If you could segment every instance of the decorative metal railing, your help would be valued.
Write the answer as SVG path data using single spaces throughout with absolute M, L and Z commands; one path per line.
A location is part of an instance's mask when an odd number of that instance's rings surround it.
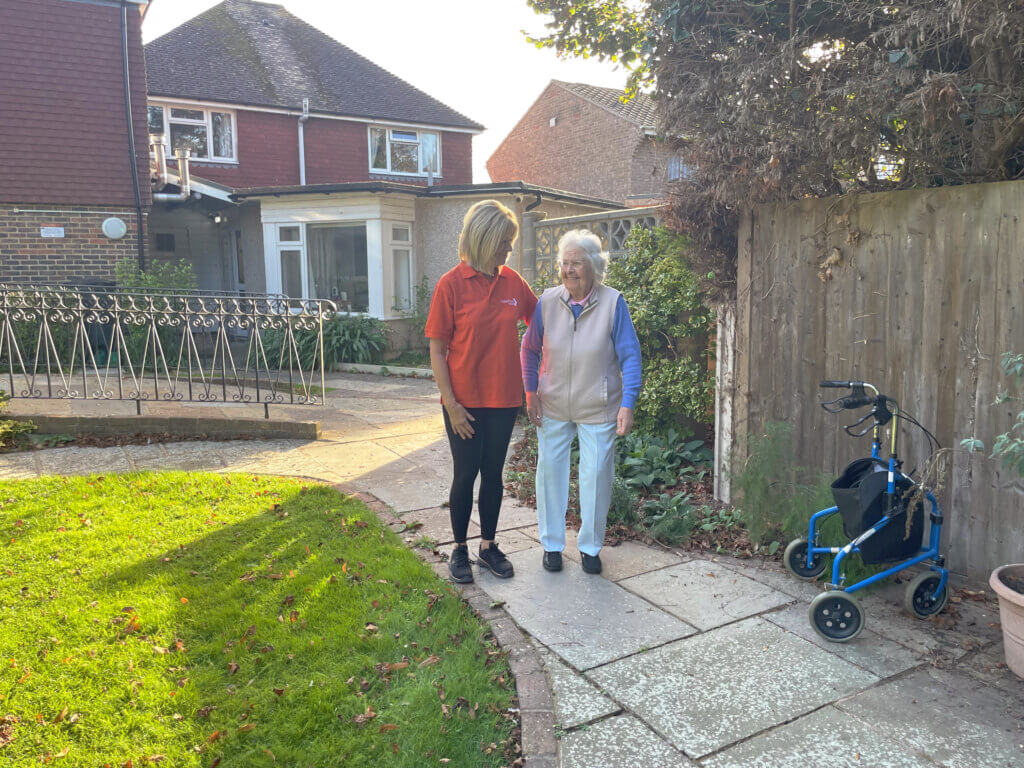
M 55 286 L 0 285 L 0 388 L 14 398 L 112 400 L 134 400 L 140 413 L 142 402 L 263 403 L 266 416 L 270 404 L 324 405 L 325 384 L 324 325 L 338 312 L 335 304 L 324 300 L 301 300 L 278 296 L 234 296 L 201 292 L 157 293 L 137 289 L 102 291 Z
M 653 228 L 661 222 L 664 210 L 663 206 L 653 206 L 537 221 L 534 225 L 535 258 L 533 276 L 538 282 L 554 282 L 557 278 L 555 271 L 555 262 L 558 242 L 562 235 L 573 229 L 588 229 L 600 236 L 611 258 L 617 258 L 625 252 L 625 243 L 632 229 L 637 226 Z

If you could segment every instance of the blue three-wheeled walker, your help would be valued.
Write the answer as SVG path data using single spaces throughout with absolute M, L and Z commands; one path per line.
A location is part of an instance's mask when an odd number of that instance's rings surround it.
M 821 637 L 834 642 L 847 642 L 857 637 L 865 626 L 864 612 L 853 593 L 863 588 L 918 564 L 927 563 L 929 568 L 919 574 L 908 584 L 903 604 L 917 617 L 926 618 L 942 611 L 948 602 L 948 573 L 939 550 L 943 512 L 930 490 L 921 491 L 910 475 L 902 473 L 902 462 L 898 457 L 898 421 L 905 421 L 922 429 L 932 446 L 939 447 L 935 436 L 899 408 L 898 403 L 865 381 L 822 381 L 820 387 L 850 389 L 850 394 L 821 404 L 830 414 L 872 406 L 870 412 L 844 429 L 850 436 L 861 437 L 872 431 L 871 456 L 852 461 L 832 484 L 834 506 L 819 511 L 810 518 L 807 538 L 796 539 L 786 547 L 783 563 L 795 577 L 814 581 L 826 568 L 828 555 L 834 555 L 831 583 L 808 607 L 811 625 Z M 844 559 L 856 552 L 866 564 L 896 563 L 892 567 L 846 587 L 843 571 Z M 848 543 L 841 547 L 820 546 L 820 525 L 825 518 L 839 513 Z M 891 435 L 888 459 L 882 459 L 881 428 L 890 424 Z M 922 546 L 924 531 L 924 499 L 930 504 L 930 528 L 927 546 Z M 855 429 L 868 420 L 872 421 L 859 432 Z

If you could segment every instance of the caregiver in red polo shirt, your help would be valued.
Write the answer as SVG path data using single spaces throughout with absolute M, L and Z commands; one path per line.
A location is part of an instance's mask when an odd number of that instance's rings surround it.
M 517 322 L 531 319 L 538 301 L 528 283 L 505 263 L 519 231 L 513 212 L 497 201 L 486 200 L 474 204 L 466 214 L 458 245 L 460 264 L 441 277 L 434 291 L 425 332 L 430 341 L 431 364 L 443 403 L 444 421 L 454 463 L 454 475 L 449 497 L 450 515 L 455 546 L 449 565 L 452 581 L 463 583 L 473 582 L 466 541 L 472 508 L 472 495 L 476 476 L 481 476 L 478 503 L 481 533 L 478 563 L 503 579 L 513 576 L 513 566 L 494 542 L 503 491 L 502 472 L 511 435 L 523 397 Z

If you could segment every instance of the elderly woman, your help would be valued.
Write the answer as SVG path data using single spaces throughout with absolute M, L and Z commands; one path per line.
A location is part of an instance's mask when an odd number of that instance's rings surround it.
M 559 239 L 558 256 L 562 285 L 544 291 L 522 343 L 521 356 L 528 415 L 538 429 L 539 448 L 536 481 L 540 540 L 544 550 L 542 566 L 549 571 L 560 571 L 565 543 L 565 519 L 569 494 L 570 447 L 578 434 L 580 449 L 579 476 L 580 509 L 582 522 L 577 541 L 584 571 L 594 574 L 601 572 L 600 551 L 602 547 L 614 473 L 614 444 L 616 436 L 628 435 L 633 425 L 633 409 L 641 386 L 641 354 L 637 336 L 623 295 L 603 283 L 608 258 L 597 235 L 585 230 L 572 230 Z
M 523 400 L 519 354 L 518 322 L 530 321 L 538 301 L 525 279 L 505 264 L 519 229 L 513 213 L 498 201 L 486 200 L 474 204 L 467 212 L 459 242 L 459 264 L 441 277 L 435 288 L 425 330 L 430 342 L 431 364 L 442 399 L 444 421 L 455 468 L 449 499 L 451 523 L 455 545 L 449 565 L 452 580 L 461 584 L 474 581 L 466 544 L 476 477 L 480 476 L 478 503 L 481 539 L 477 563 L 502 578 L 513 576 L 513 566 L 494 542 L 503 492 L 502 472 L 513 427 Z

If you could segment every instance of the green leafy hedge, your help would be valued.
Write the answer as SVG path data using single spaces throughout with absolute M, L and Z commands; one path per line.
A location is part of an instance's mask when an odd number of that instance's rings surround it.
M 713 403 L 714 377 L 708 366 L 708 349 L 713 313 L 703 305 L 697 279 L 687 264 L 687 239 L 662 228 L 651 230 L 639 227 L 633 229 L 627 242 L 627 254 L 610 264 L 605 283 L 620 291 L 626 300 L 640 341 L 643 360 L 643 388 L 637 405 L 636 416 L 638 427 L 650 431 L 662 431 L 671 426 L 689 429 L 710 423 Z

